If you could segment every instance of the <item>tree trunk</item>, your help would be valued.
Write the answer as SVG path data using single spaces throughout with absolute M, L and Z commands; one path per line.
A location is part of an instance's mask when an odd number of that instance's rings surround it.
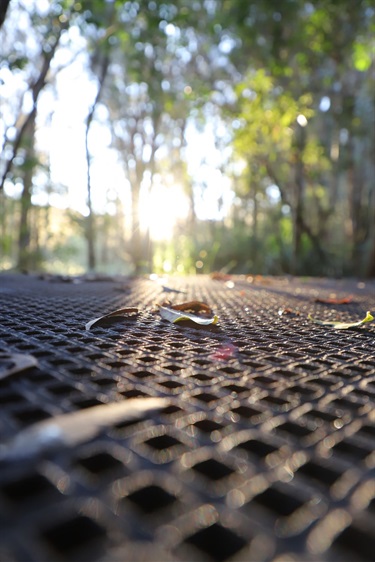
M 136 274 L 141 273 L 143 264 L 142 239 L 140 228 L 140 184 L 136 181 L 136 185 L 133 183 L 131 191 L 132 218 L 131 231 L 131 252 L 132 259 Z
M 94 271 L 96 266 L 95 241 L 95 219 L 92 206 L 92 195 L 91 172 L 91 156 L 88 144 L 89 131 L 93 120 L 96 108 L 100 100 L 106 76 L 107 76 L 109 64 L 109 58 L 106 54 L 102 60 L 98 80 L 99 82 L 96 96 L 86 120 L 85 143 L 87 170 L 87 204 L 89 211 L 86 221 L 86 232 L 88 256 L 88 268 L 90 271 Z
M 295 156 L 296 157 L 295 166 L 294 197 L 292 210 L 293 218 L 293 241 L 292 264 L 292 273 L 297 275 L 300 269 L 301 247 L 304 218 L 304 206 L 305 184 L 303 160 L 303 154 L 306 142 L 306 136 L 304 127 L 297 125 L 296 145 Z
M 20 201 L 21 205 L 19 232 L 18 262 L 17 267 L 22 271 L 29 271 L 32 265 L 32 258 L 30 250 L 31 230 L 30 219 L 30 215 L 32 191 L 32 183 L 35 164 L 35 133 L 36 109 L 32 113 L 32 118 L 28 120 L 28 125 L 23 136 L 25 152 L 23 179 L 23 188 Z
M 252 222 L 251 247 L 251 256 L 253 271 L 259 274 L 258 269 L 258 207 L 257 194 L 258 190 L 257 181 L 254 177 L 250 187 L 251 193 L 251 199 L 253 204 L 252 213 Z

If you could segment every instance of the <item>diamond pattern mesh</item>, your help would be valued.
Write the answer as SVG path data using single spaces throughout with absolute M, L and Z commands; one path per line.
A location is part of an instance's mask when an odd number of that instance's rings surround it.
M 178 560 L 335 561 L 372 560 L 375 549 L 375 412 L 375 322 L 359 329 L 337 331 L 313 324 L 306 317 L 309 312 L 320 318 L 346 320 L 362 318 L 368 309 L 375 313 L 375 284 L 318 280 L 232 278 L 231 284 L 203 277 L 172 279 L 169 285 L 187 294 L 165 293 L 161 284 L 145 279 L 74 283 L 8 275 L 0 276 L 0 352 L 34 355 L 39 365 L 0 381 L 0 443 L 9 443 L 24 428 L 57 415 L 134 398 L 165 397 L 168 405 L 154 415 L 113 425 L 89 442 L 18 462 L 0 462 L 0 559 L 5 561 L 96 560 L 104 562 Z M 198 299 L 207 302 L 219 316 L 219 325 L 208 327 L 167 323 L 152 311 L 153 305 L 168 298 L 176 302 Z M 140 314 L 111 325 L 84 330 L 87 321 L 123 306 L 139 306 Z M 355 295 L 350 305 L 315 304 L 314 299 L 333 293 Z M 300 314 L 277 314 L 285 306 Z

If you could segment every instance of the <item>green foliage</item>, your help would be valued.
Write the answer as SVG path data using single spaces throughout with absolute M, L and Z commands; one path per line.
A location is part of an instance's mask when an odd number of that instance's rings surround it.
M 111 216 L 101 209 L 95 217 L 97 232 L 95 247 L 105 268 L 129 270 L 133 266 L 165 272 L 191 273 L 218 270 L 259 273 L 364 274 L 374 247 L 374 140 L 373 77 L 375 11 L 371 0 L 313 0 L 256 1 L 232 0 L 172 0 L 158 1 L 53 0 L 47 9 L 37 2 L 27 5 L 13 2 L 28 25 L 32 38 L 27 42 L 27 31 L 19 28 L 4 25 L 4 54 L 0 70 L 11 71 L 18 83 L 16 95 L 1 98 L 12 118 L 5 126 L 19 130 L 35 92 L 35 77 L 47 59 L 55 38 L 63 31 L 62 53 L 74 48 L 72 37 L 80 35 L 86 44 L 88 82 L 98 83 L 103 60 L 109 61 L 100 101 L 107 111 L 113 146 L 124 166 L 127 184 L 113 186 L 119 195 L 130 187 L 132 211 L 128 212 L 126 228 L 120 210 Z M 234 204 L 223 220 L 198 220 L 194 213 L 196 197 L 185 156 L 186 130 L 191 125 L 203 133 L 216 119 L 227 131 L 217 138 L 217 146 L 223 149 L 219 170 L 233 181 Z M 147 228 L 141 226 L 138 207 L 140 194 L 149 191 L 156 175 L 162 183 L 183 185 L 191 206 L 186 222 L 179 224 L 173 241 L 147 243 Z M 55 233 L 43 240 L 42 211 L 32 204 L 33 224 L 29 251 L 34 265 L 40 265 L 40 256 L 57 268 L 68 262 L 77 267 L 84 262 L 86 219 L 71 212 L 58 240 Z M 23 188 L 31 175 L 30 200 L 41 187 L 42 162 L 48 176 L 48 154 L 33 153 L 34 132 L 31 139 L 23 138 L 7 178 Z M 14 258 L 21 202 L 12 196 L 11 220 L 1 213 L 2 250 L 8 262 Z M 2 168 L 15 140 L 1 131 Z M 60 66 L 56 62 L 41 87 L 53 92 L 52 83 Z M 202 145 L 202 165 L 206 152 Z

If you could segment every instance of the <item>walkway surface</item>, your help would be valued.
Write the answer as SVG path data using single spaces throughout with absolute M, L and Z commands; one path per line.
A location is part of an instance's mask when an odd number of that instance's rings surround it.
M 375 320 L 356 328 L 339 330 L 309 321 L 308 314 L 319 320 L 353 322 L 365 318 L 367 310 L 375 314 L 375 282 L 314 279 L 210 276 L 161 279 L 109 279 L 96 280 L 6 275 L 0 277 L 0 560 L 8 562 L 96 561 L 107 562 L 148 561 L 333 561 L 372 560 L 375 549 Z M 200 326 L 191 321 L 174 323 L 162 319 L 155 303 L 204 301 L 218 317 L 216 325 Z M 122 307 L 138 308 L 119 319 L 85 329 L 86 322 Z

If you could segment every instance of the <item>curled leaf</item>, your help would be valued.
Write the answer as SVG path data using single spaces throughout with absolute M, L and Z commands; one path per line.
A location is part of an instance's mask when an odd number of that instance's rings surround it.
M 323 321 L 315 319 L 309 314 L 308 319 L 319 325 L 329 326 L 335 329 L 347 329 L 361 326 L 365 323 L 370 322 L 374 320 L 374 318 L 368 310 L 365 318 L 360 321 L 354 322 L 347 322 L 327 321 Z
M 30 368 L 38 365 L 38 361 L 34 356 L 26 354 L 22 354 L 0 353 L 0 380 L 23 371 Z
M 285 315 L 289 315 L 293 316 L 300 315 L 300 313 L 299 311 L 295 311 L 292 309 L 287 307 L 285 308 L 280 308 L 278 311 L 278 315 L 281 316 Z
M 47 451 L 63 447 L 73 447 L 94 438 L 107 428 L 121 422 L 133 420 L 142 419 L 153 411 L 162 409 L 169 404 L 165 398 L 137 398 L 115 403 L 105 404 L 74 412 L 60 415 L 34 424 L 21 432 L 11 441 L 4 445 L 0 445 L 0 460 L 7 461 L 17 460 L 35 456 Z
M 188 312 L 194 314 L 212 315 L 212 311 L 210 307 L 205 303 L 200 301 L 191 301 L 183 303 L 177 304 L 173 304 L 169 301 L 163 302 L 161 305 L 157 305 L 180 311 Z
M 89 332 L 90 328 L 96 325 L 107 324 L 120 319 L 129 315 L 136 314 L 138 313 L 138 308 L 134 307 L 129 307 L 125 308 L 119 309 L 110 313 L 90 321 L 85 325 L 85 329 Z
M 201 325 L 205 325 L 216 324 L 218 321 L 218 317 L 215 315 L 211 317 L 198 316 L 198 315 L 188 312 L 186 312 L 172 308 L 163 306 L 159 306 L 159 311 L 162 318 L 172 323 L 190 320 L 197 324 Z

